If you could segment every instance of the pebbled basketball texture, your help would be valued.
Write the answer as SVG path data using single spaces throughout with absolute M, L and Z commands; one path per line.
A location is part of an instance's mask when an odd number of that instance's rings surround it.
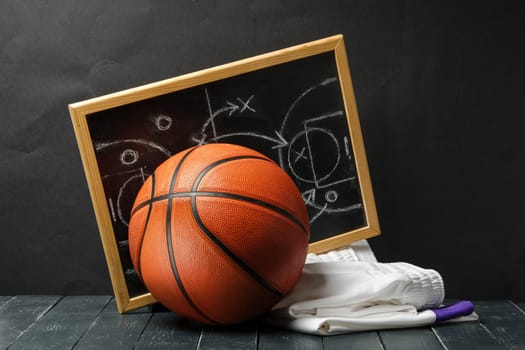
M 129 246 L 134 267 L 147 288 L 160 303 L 175 313 L 204 323 L 217 324 L 230 324 L 244 321 L 265 313 L 289 291 L 300 276 L 308 249 L 309 233 L 309 219 L 302 196 L 291 178 L 271 159 L 246 147 L 219 143 L 198 146 L 182 151 L 162 163 L 146 181 L 136 197 L 129 225 Z

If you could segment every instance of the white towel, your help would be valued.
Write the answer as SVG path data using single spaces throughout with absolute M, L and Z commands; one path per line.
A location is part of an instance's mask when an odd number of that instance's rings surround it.
M 445 293 L 443 280 L 437 270 L 425 269 L 406 263 L 376 263 L 373 254 L 360 254 L 367 257 L 367 262 L 359 261 L 357 253 L 349 247 L 318 256 L 311 254 L 309 255 L 301 277 L 290 293 L 274 307 L 267 321 L 275 325 L 306 333 L 327 335 L 377 329 L 422 326 L 436 322 L 436 314 L 428 309 L 437 308 L 442 304 Z M 477 319 L 475 314 L 470 319 Z

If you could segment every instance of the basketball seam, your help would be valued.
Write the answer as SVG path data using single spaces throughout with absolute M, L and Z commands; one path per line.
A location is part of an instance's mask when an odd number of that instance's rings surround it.
M 138 249 L 137 264 L 137 273 L 140 279 L 142 280 L 141 273 L 141 256 L 144 239 L 147 232 L 147 228 L 150 218 L 153 206 L 153 200 L 155 193 L 155 174 L 154 172 L 151 176 L 151 189 L 150 200 L 151 202 L 149 206 L 148 205 L 148 210 L 144 227 L 143 233 L 140 240 Z
M 243 156 L 238 156 L 226 158 L 222 159 L 210 164 L 206 167 L 199 173 L 195 179 L 193 184 L 192 191 L 197 191 L 199 185 L 205 175 L 212 169 L 222 164 L 238 160 L 251 159 L 257 159 L 269 162 L 272 163 L 269 159 L 258 156 L 248 155 L 241 155 Z
M 168 199 L 168 203 L 166 223 L 166 236 L 168 248 L 168 252 L 170 259 L 170 263 L 174 277 L 181 292 L 184 297 L 189 305 L 202 317 L 210 322 L 215 323 L 219 323 L 206 315 L 193 301 L 190 296 L 188 292 L 185 288 L 178 270 L 175 260 L 175 256 L 173 251 L 173 247 L 171 227 L 172 205 L 172 199 Z M 187 158 L 193 151 L 198 148 L 194 147 L 187 152 L 178 163 L 171 180 L 170 185 L 169 191 L 172 192 L 176 182 L 178 174 L 182 165 Z
M 261 276 L 217 238 L 211 230 L 206 227 L 198 212 L 197 203 L 197 198 L 202 196 L 211 197 L 227 198 L 235 200 L 244 201 L 261 206 L 289 220 L 301 228 L 299 229 L 308 236 L 308 230 L 295 216 L 285 209 L 279 207 L 265 201 L 259 199 L 246 196 L 223 192 L 205 191 L 199 192 L 197 189 L 205 175 L 212 169 L 222 164 L 236 160 L 247 159 L 258 159 L 272 163 L 270 159 L 252 155 L 244 155 L 221 159 L 205 167 L 197 176 L 194 181 L 191 192 L 173 192 L 182 165 L 190 154 L 199 147 L 195 147 L 184 154 L 177 165 L 172 176 L 168 194 L 158 196 L 154 196 L 155 190 L 153 177 L 152 184 L 152 191 L 149 199 L 135 206 L 131 214 L 131 217 L 147 205 L 148 211 L 144 231 L 140 241 L 138 261 L 139 277 L 141 269 L 140 265 L 142 249 L 150 216 L 154 203 L 167 200 L 166 234 L 168 250 L 172 272 L 181 293 L 184 297 L 189 305 L 201 316 L 212 323 L 219 323 L 209 317 L 194 303 L 185 287 L 178 270 L 173 247 L 171 221 L 172 223 L 172 207 L 174 198 L 190 198 L 192 211 L 195 221 L 207 238 L 220 250 L 258 283 L 268 291 L 281 298 L 284 294 Z
M 196 204 L 196 196 L 191 197 L 192 212 L 197 223 L 201 229 L 212 242 L 232 260 L 246 273 L 268 291 L 279 297 L 283 297 L 285 295 L 259 274 L 225 245 L 221 240 L 214 235 L 212 231 L 208 229 L 199 216 Z M 229 162 L 246 159 L 259 159 L 264 161 L 271 162 L 268 158 L 264 158 L 259 156 L 247 155 L 237 156 L 222 159 L 210 164 L 202 170 L 196 177 L 192 187 L 192 191 L 197 191 L 201 181 L 209 171 L 218 166 Z
M 202 220 L 198 212 L 196 202 L 196 198 L 192 196 L 191 200 L 191 204 L 193 215 L 198 225 L 205 234 L 226 256 L 232 260 L 246 273 L 251 277 L 258 283 L 273 294 L 279 297 L 283 297 L 284 293 L 272 285 L 261 276 L 239 257 L 233 252 L 218 238 L 209 230 Z
M 212 191 L 189 191 L 187 192 L 177 192 L 158 196 L 143 202 L 134 209 L 133 214 L 152 203 L 159 202 L 172 198 L 206 197 L 211 197 L 224 198 L 248 202 L 257 205 L 261 206 L 278 214 L 291 221 L 298 226 L 305 235 L 308 235 L 308 231 L 304 225 L 291 213 L 283 209 L 272 204 L 256 198 L 235 194 L 226 192 Z

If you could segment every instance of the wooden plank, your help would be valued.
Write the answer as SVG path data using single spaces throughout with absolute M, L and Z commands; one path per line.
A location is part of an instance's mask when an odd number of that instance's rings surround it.
M 379 334 L 385 349 L 390 350 L 439 350 L 444 349 L 440 341 L 432 331 L 431 328 L 423 328 L 396 329 L 380 331 Z
M 12 344 L 37 322 L 42 316 L 60 300 L 60 296 L 17 296 L 4 304 L 0 310 L 0 349 L 6 348 Z
M 337 350 L 341 349 L 350 350 L 355 349 L 380 350 L 384 349 L 381 342 L 379 335 L 376 331 L 372 331 L 368 332 L 361 332 L 349 334 L 330 336 L 323 337 L 323 344 L 325 350 Z
M 525 312 L 525 302 L 517 302 L 515 303 L 514 303 L 524 314 Z
M 0 311 L 2 307 L 2 306 L 13 298 L 12 296 L 0 296 Z
M 143 349 L 196 349 L 201 332 L 201 327 L 186 320 L 170 312 L 160 312 L 154 314 L 151 318 L 136 345 L 134 349 L 138 350 Z
M 482 325 L 477 321 L 471 322 L 451 322 L 439 323 L 432 326 L 432 330 L 447 349 L 459 349 L 463 350 L 470 349 L 500 349 L 501 345 L 496 340 L 494 336 Z M 443 303 L 446 305 L 450 305 L 455 303 L 459 300 L 453 299 L 448 299 Z
M 71 349 L 111 298 L 108 296 L 69 296 L 63 298 L 30 329 L 21 336 L 13 345 L 10 350 L 22 349 Z
M 501 345 L 497 341 L 493 335 L 488 332 L 486 328 L 482 326 L 479 322 L 466 322 L 464 323 L 444 323 L 436 325 L 431 328 L 447 349 L 451 350 L 458 349 L 462 350 L 473 349 L 501 349 Z
M 259 328 L 259 340 L 258 345 L 260 350 L 271 349 L 269 350 L 278 349 L 286 349 L 309 350 L 323 349 L 323 344 L 322 337 L 313 335 L 308 335 L 272 327 L 267 325 L 261 325 Z
M 109 350 L 132 349 L 141 335 L 152 315 L 151 311 L 146 308 L 140 309 L 123 315 L 119 313 L 115 299 L 112 299 L 94 321 L 75 347 L 76 350 L 96 349 L 97 350 L 102 349 Z
M 479 301 L 474 303 L 476 312 L 480 315 L 480 321 L 502 346 L 508 349 L 525 349 L 525 315 L 520 308 L 510 301 Z
M 203 350 L 217 350 L 222 349 L 227 350 L 232 349 L 245 350 L 257 348 L 257 325 L 252 322 L 247 322 L 242 324 L 223 327 L 219 327 L 207 326 L 203 327 L 198 346 L 198 349 Z

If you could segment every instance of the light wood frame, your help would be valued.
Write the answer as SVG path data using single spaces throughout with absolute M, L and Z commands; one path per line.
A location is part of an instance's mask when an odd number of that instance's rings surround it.
M 321 252 L 343 246 L 355 241 L 371 237 L 379 234 L 379 225 L 357 110 L 344 43 L 342 34 L 244 59 L 234 62 L 169 79 L 71 104 L 69 109 L 83 164 L 110 275 L 119 312 L 126 312 L 155 302 L 154 297 L 148 293 L 134 297 L 130 297 L 124 274 L 112 225 L 108 206 L 87 121 L 88 115 L 97 112 L 120 106 L 237 75 L 323 53 L 330 51 L 334 52 L 344 104 L 358 176 L 366 221 L 366 226 L 355 230 L 348 234 L 343 234 L 310 244 L 310 252 Z

